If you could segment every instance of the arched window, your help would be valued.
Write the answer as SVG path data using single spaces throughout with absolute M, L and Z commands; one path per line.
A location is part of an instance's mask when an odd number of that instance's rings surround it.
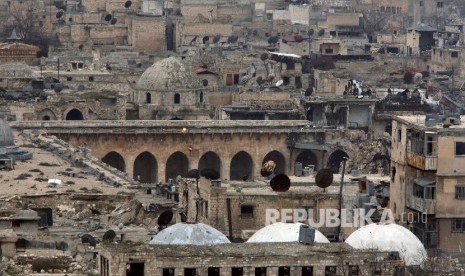
M 152 103 L 151 94 L 150 93 L 146 93 L 146 103 L 150 103 L 148 104 Z
M 204 97 L 203 92 L 200 92 L 199 98 L 199 102 L 202 103 L 203 103 L 204 99 Z
M 178 93 L 177 92 L 174 96 L 174 104 L 180 104 L 180 94 Z

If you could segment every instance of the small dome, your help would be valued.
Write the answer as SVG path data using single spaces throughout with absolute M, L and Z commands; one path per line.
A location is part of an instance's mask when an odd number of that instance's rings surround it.
M 420 240 L 410 231 L 404 227 L 396 224 L 369 224 L 358 229 L 347 238 L 345 242 L 353 247 L 357 249 L 374 249 L 382 251 L 397 251 L 406 264 L 407 266 L 416 265 L 421 265 L 426 260 L 427 256 L 426 250 Z
M 139 89 L 157 91 L 167 91 L 192 90 L 201 89 L 202 87 L 200 80 L 191 68 L 186 67 L 180 60 L 174 57 L 169 57 L 155 63 L 142 74 L 137 83 L 137 88 Z
M 301 223 L 284 223 L 281 222 L 268 225 L 263 228 L 259 230 L 248 239 L 247 242 L 255 243 L 256 242 L 298 242 L 300 226 L 303 224 Z M 329 240 L 319 231 L 315 229 L 315 243 L 329 243 Z
M 8 124 L 8 123 L 0 119 L 0 147 L 14 146 L 14 142 L 12 130 Z
M 201 223 L 192 224 L 182 223 L 177 223 L 163 230 L 156 235 L 150 242 L 150 244 L 161 244 L 184 245 L 211 245 L 218 244 L 231 243 L 225 235 L 214 228 L 208 225 Z

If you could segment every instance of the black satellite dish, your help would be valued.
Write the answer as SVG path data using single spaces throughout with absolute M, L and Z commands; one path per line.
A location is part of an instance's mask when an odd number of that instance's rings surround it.
M 108 22 L 109 21 L 112 19 L 112 15 L 111 14 L 107 14 L 104 18 L 104 20 Z
M 210 37 L 208 36 L 204 36 L 202 40 L 203 41 L 203 45 L 204 44 L 210 40 Z
M 132 5 L 132 1 L 126 1 L 124 5 L 125 8 L 127 9 L 128 8 Z
M 324 189 L 330 186 L 333 182 L 333 174 L 332 170 L 328 168 L 325 168 L 318 171 L 315 177 L 315 182 L 317 186 Z
M 57 92 L 57 93 L 62 91 L 63 87 L 64 86 L 60 83 L 56 83 L 54 86 L 54 91 Z
M 217 34 L 217 36 L 216 34 L 213 38 L 213 43 L 218 43 L 220 41 L 221 37 L 221 36 Z
M 197 169 L 193 169 L 187 172 L 187 178 L 193 178 L 198 179 L 200 175 L 199 176 L 199 171 Z
M 82 45 L 81 43 L 78 47 L 79 50 L 82 50 L 84 47 L 83 43 Z
M 275 36 L 272 36 L 268 38 L 268 43 L 271 44 L 275 44 L 279 41 L 279 37 Z
M 290 180 L 290 178 L 285 174 L 278 174 L 271 179 L 270 184 L 271 187 L 274 191 L 279 192 L 284 192 L 288 191 L 291 185 Z
M 207 79 L 203 79 L 202 81 L 202 85 L 205 87 L 208 86 L 208 80 Z
M 158 226 L 162 226 L 163 227 L 168 225 L 171 221 L 173 217 L 173 213 L 171 210 L 167 210 L 160 214 L 157 221 Z
M 109 230 L 105 232 L 102 239 L 104 243 L 113 242 L 114 238 L 115 240 L 116 234 L 114 230 Z
M 318 32 L 318 36 L 323 36 L 325 34 L 325 30 L 324 29 L 320 29 Z
M 220 178 L 220 173 L 214 169 L 210 168 L 206 168 L 201 170 L 200 175 L 210 180 L 215 180 Z
M 81 243 L 87 243 L 91 246 L 96 246 L 96 241 L 94 237 L 92 235 L 88 234 L 84 234 L 81 238 Z
M 64 11 L 60 10 L 56 13 L 56 18 L 59 19 L 60 18 L 64 15 Z
M 110 24 L 112 25 L 115 25 L 117 22 L 117 18 L 113 18 L 110 20 Z
M 314 91 L 313 87 L 308 87 L 305 91 L 305 96 L 309 96 L 312 95 L 312 94 Z
M 260 76 L 256 78 L 256 81 L 258 84 L 262 84 L 263 83 L 263 79 L 262 76 Z

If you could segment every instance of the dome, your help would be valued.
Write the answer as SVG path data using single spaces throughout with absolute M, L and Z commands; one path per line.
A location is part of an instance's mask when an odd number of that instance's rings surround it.
M 382 251 L 397 251 L 406 264 L 408 266 L 421 264 L 426 260 L 427 256 L 426 250 L 420 240 L 410 231 L 404 227 L 396 224 L 369 224 L 358 229 L 347 238 L 345 242 L 353 247 L 357 249 L 374 249 Z
M 184 245 L 213 245 L 218 244 L 231 243 L 225 235 L 214 228 L 208 225 L 201 223 L 192 224 L 184 223 L 177 223 L 159 232 L 150 242 L 150 244 L 161 244 Z
M 8 124 L 8 123 L 0 119 L 0 147 L 14 146 L 14 142 L 12 130 Z
M 301 223 L 284 223 L 281 222 L 268 225 L 264 227 L 259 230 L 248 239 L 247 242 L 255 243 L 256 242 L 298 242 L 300 226 L 303 224 Z M 315 229 L 315 243 L 329 243 L 329 240 L 319 231 Z
M 138 89 L 158 91 L 169 91 L 190 90 L 201 89 L 202 87 L 200 80 L 191 68 L 187 67 L 178 59 L 174 57 L 169 57 L 155 63 L 144 72 L 139 79 L 136 85 Z

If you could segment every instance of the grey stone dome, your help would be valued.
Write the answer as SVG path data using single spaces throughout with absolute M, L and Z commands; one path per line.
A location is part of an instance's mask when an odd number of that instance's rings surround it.
M 229 243 L 231 242 L 228 239 L 224 234 L 212 227 L 208 225 L 201 223 L 189 224 L 191 223 L 177 223 L 163 230 L 156 235 L 150 242 L 150 244 L 162 244 L 185 245 L 209 245 Z
M 155 63 L 145 71 L 139 79 L 136 85 L 137 89 L 156 91 L 177 91 L 182 92 L 182 90 L 192 90 L 201 89 L 202 87 L 200 80 L 191 68 L 187 67 L 177 58 L 170 57 Z
M 0 147 L 14 146 L 14 142 L 12 130 L 8 124 L 4 121 L 0 119 Z

